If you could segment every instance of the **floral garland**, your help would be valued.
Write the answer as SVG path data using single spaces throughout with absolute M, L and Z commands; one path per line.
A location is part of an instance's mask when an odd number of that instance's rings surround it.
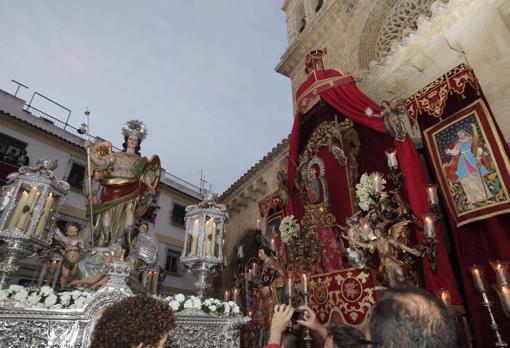
M 77 290 L 59 293 L 54 291 L 54 289 L 48 286 L 42 286 L 41 288 L 33 287 L 25 287 L 18 285 L 11 285 L 6 289 L 0 289 L 0 305 L 3 303 L 7 304 L 12 303 L 18 307 L 30 307 L 52 309 L 72 308 L 77 309 L 83 308 L 90 293 Z
M 163 301 L 167 302 L 174 312 L 179 312 L 188 309 L 199 309 L 206 313 L 224 316 L 231 316 L 238 315 L 240 312 L 239 306 L 233 301 L 223 302 L 217 299 L 210 298 L 203 300 L 201 298 L 194 296 L 186 296 L 182 294 L 178 294 L 173 296 L 169 296 L 162 299 Z
M 358 204 L 360 208 L 364 211 L 368 211 L 370 208 L 370 206 L 376 204 L 374 194 L 375 190 L 372 178 L 366 173 L 362 174 L 362 175 L 358 184 L 356 184 L 356 196 L 358 199 Z M 384 184 L 386 184 L 386 180 L 383 178 L 381 181 L 383 191 L 385 187 Z
M 296 219 L 295 219 L 294 215 L 289 215 L 291 216 L 285 216 L 282 220 L 279 227 L 281 235 L 282 240 L 285 244 L 290 245 L 291 241 L 297 238 L 299 234 L 300 230 L 300 226 Z

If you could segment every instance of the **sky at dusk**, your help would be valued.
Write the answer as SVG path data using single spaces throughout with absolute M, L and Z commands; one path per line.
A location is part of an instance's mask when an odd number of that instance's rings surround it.
M 279 0 L 152 0 L 142 1 L 126 0 L 90 1 L 24 0 L 0 2 L 0 48 L 0 88 L 12 94 L 15 90 L 14 79 L 30 87 L 19 91 L 18 97 L 28 101 L 36 91 L 71 109 L 70 124 L 77 126 L 84 120 L 83 112 L 86 106 L 91 110 L 91 132 L 120 147 L 122 141 L 120 129 L 126 120 L 136 118 L 143 120 L 149 129 L 149 136 L 142 144 L 142 153 L 147 156 L 156 153 L 160 155 L 163 167 L 169 172 L 198 186 L 202 169 L 215 192 L 221 193 L 290 133 L 292 118 L 291 80 L 273 71 L 287 47 L 285 16 Z M 41 108 L 60 118 L 66 117 L 62 110 L 53 109 L 41 102 Z

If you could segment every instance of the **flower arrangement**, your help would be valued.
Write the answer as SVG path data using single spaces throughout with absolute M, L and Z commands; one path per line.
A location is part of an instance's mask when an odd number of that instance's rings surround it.
M 15 306 L 22 307 L 48 308 L 57 309 L 70 308 L 79 309 L 84 307 L 89 293 L 77 290 L 59 293 L 54 291 L 54 289 L 48 286 L 42 286 L 41 288 L 33 287 L 25 287 L 18 285 L 11 285 L 6 289 L 0 289 L 0 303 L 14 303 Z
M 288 245 L 290 244 L 292 240 L 298 237 L 300 230 L 300 226 L 296 219 L 295 219 L 294 215 L 289 215 L 291 216 L 285 216 L 282 220 L 279 228 L 281 233 L 281 237 L 284 243 Z
M 173 296 L 169 296 L 162 299 L 163 301 L 167 302 L 174 312 L 179 312 L 188 309 L 199 309 L 206 313 L 224 316 L 233 316 L 239 314 L 240 312 L 239 306 L 233 301 L 224 302 L 217 299 L 210 298 L 203 300 L 201 298 L 194 296 L 186 296 L 182 294 L 178 294 Z
M 376 204 L 374 194 L 375 190 L 373 181 L 371 177 L 366 173 L 362 174 L 362 175 L 358 184 L 356 184 L 356 196 L 358 199 L 358 204 L 360 208 L 364 211 L 368 211 L 371 205 Z M 383 191 L 385 187 L 384 184 L 386 184 L 386 180 L 383 178 L 381 181 Z

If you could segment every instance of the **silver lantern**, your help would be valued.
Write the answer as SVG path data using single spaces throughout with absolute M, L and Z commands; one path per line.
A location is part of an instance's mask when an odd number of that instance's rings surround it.
M 198 278 L 194 285 L 196 291 L 198 296 L 202 297 L 208 286 L 208 278 L 214 274 L 217 266 L 223 263 L 223 236 L 225 223 L 228 216 L 225 205 L 219 204 L 215 202 L 216 196 L 209 193 L 203 201 L 196 205 L 191 205 L 186 208 L 186 225 L 185 246 L 182 253 L 181 262 L 191 270 Z
M 38 250 L 46 248 L 52 243 L 52 233 L 55 215 L 58 211 L 69 189 L 69 184 L 64 181 L 55 178 L 53 171 L 57 166 L 57 161 L 41 158 L 34 167 L 22 166 L 18 172 L 9 174 L 7 183 L 2 189 L 0 199 L 0 259 L 0 287 L 6 287 L 9 277 L 18 270 L 18 261 L 31 255 Z

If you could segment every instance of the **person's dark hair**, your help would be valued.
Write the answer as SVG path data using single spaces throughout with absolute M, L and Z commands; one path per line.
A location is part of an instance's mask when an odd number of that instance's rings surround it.
M 460 347 L 460 338 L 454 315 L 450 311 L 439 299 L 423 289 L 412 287 L 390 288 L 383 298 L 374 307 L 369 324 L 370 339 L 386 348 L 405 347 L 436 348 Z
M 135 153 L 138 155 L 141 155 L 140 151 L 141 147 L 141 141 L 138 137 L 138 144 L 135 149 Z M 129 136 L 125 136 L 124 139 L 124 143 L 122 145 L 123 149 L 122 152 L 126 152 L 127 150 L 127 144 Z
M 351 326 L 343 324 L 331 324 L 327 329 L 328 337 L 332 336 L 334 347 L 337 348 L 365 348 L 368 346 L 363 342 L 365 342 L 365 338 L 362 332 L 355 328 Z
M 90 348 L 100 348 L 104 347 L 115 348 L 121 348 L 137 346 L 141 343 L 145 345 L 156 345 L 162 338 L 166 334 L 175 327 L 173 312 L 169 306 L 165 302 L 146 295 L 138 295 L 126 298 L 107 307 L 103 312 L 96 324 L 93 331 Z
M 82 227 L 79 223 L 75 222 L 70 222 L 65 225 L 67 231 L 68 226 L 69 227 L 74 227 L 76 228 L 78 232 L 80 232 Z
M 266 255 L 270 257 L 272 256 L 272 251 L 270 247 L 263 245 L 259 245 L 258 250 L 263 250 Z

